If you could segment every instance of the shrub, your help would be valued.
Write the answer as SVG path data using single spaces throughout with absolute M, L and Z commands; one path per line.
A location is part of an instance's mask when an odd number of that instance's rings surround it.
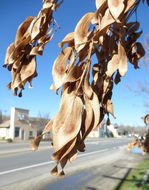
M 12 143 L 14 141 L 10 138 L 9 138 L 6 140 L 10 143 Z

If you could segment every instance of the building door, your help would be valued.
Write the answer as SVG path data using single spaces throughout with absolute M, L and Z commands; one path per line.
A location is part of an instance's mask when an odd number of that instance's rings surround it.
M 24 140 L 24 130 L 22 130 L 21 135 L 21 139 Z
M 19 138 L 20 128 L 19 127 L 15 127 L 15 138 Z

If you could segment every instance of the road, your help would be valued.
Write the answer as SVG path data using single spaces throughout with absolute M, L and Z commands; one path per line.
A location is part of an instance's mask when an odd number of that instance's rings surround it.
M 51 160 L 50 156 L 53 151 L 49 142 L 42 142 L 40 147 L 37 152 L 31 152 L 29 148 L 29 143 L 9 144 L 0 144 L 0 189 L 11 189 L 15 190 L 19 189 L 23 190 L 34 190 L 41 189 L 46 190 L 51 189 L 49 190 L 65 189 L 69 186 L 69 182 L 71 181 L 71 185 L 77 181 L 81 178 L 91 179 L 93 175 L 91 170 L 83 170 L 91 167 L 96 168 L 97 163 L 103 164 L 112 161 L 112 159 L 119 158 L 121 151 L 131 140 L 123 137 L 122 139 L 102 139 L 90 140 L 86 141 L 86 149 L 85 153 L 79 153 L 76 161 L 72 165 L 68 164 L 66 168 L 66 177 L 62 180 L 57 179 L 54 175 L 54 177 L 49 174 L 50 170 L 54 167 L 55 163 Z M 75 189 L 78 189 L 88 181 L 83 181 L 83 183 L 79 183 L 79 187 L 75 187 Z M 60 186 L 64 183 L 66 187 L 63 186 L 63 188 Z

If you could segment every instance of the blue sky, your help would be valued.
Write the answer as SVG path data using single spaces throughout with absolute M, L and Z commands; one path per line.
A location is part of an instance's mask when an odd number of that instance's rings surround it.
M 23 97 L 21 98 L 12 95 L 12 91 L 7 90 L 6 86 L 11 80 L 11 73 L 1 66 L 4 64 L 5 54 L 6 50 L 10 43 L 14 41 L 16 32 L 19 25 L 29 16 L 36 16 L 40 10 L 42 6 L 42 0 L 1 0 L 0 5 L 0 22 L 1 26 L 0 31 L 0 44 L 1 42 L 0 51 L 0 109 L 3 113 L 8 115 L 12 106 L 31 110 L 30 111 L 30 116 L 38 116 L 39 112 L 43 115 L 49 113 L 51 118 L 57 113 L 59 108 L 60 96 L 55 94 L 54 92 L 49 89 L 53 82 L 52 77 L 52 66 L 54 61 L 61 50 L 58 46 L 58 44 L 64 37 L 68 33 L 74 31 L 76 25 L 83 15 L 89 12 L 95 11 L 95 0 L 78 0 L 72 1 L 68 0 L 64 0 L 64 2 L 54 15 L 54 17 L 60 26 L 60 28 L 54 36 L 54 38 L 48 43 L 42 56 L 37 56 L 37 67 L 38 77 L 33 80 L 33 89 L 28 89 L 28 83 L 25 87 L 25 89 L 23 92 Z M 136 81 L 140 80 L 143 82 L 148 80 L 147 78 L 149 71 L 142 68 L 138 70 L 134 70 L 130 63 L 128 72 L 124 78 L 123 77 L 121 83 L 114 87 L 113 96 L 112 100 L 114 104 L 114 109 L 116 120 L 111 119 L 112 122 L 125 125 L 131 125 L 136 126 L 140 125 L 145 126 L 141 118 L 143 116 L 149 112 L 149 108 L 144 107 L 144 103 L 149 103 L 148 96 L 140 93 L 136 94 L 125 87 L 128 84 L 135 89 L 137 85 Z M 145 37 L 149 32 L 149 8 L 145 4 L 140 7 L 138 11 L 138 20 L 141 24 L 140 30 L 142 28 L 143 33 L 140 39 L 143 43 Z

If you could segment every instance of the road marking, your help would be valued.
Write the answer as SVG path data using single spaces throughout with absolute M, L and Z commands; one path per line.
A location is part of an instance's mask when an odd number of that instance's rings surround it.
M 103 152 L 108 151 L 108 149 L 104 149 L 102 150 L 96 151 L 83 154 L 77 156 L 79 157 L 83 157 L 84 156 L 93 154 Z
M 6 151 L 7 150 L 3 151 L 0 151 L 0 154 L 7 154 L 19 152 L 23 152 L 24 150 L 27 151 L 31 150 L 31 147 L 27 147 L 29 148 L 20 148 L 12 150 Z M 51 148 L 53 146 L 49 145 L 47 146 L 40 146 L 38 149 L 38 150 L 47 148 Z
M 15 153 L 11 153 L 7 155 L 0 155 L 0 158 L 4 158 L 16 156 L 27 154 L 31 153 L 33 151 L 26 151 L 28 152 Z
M 2 175 L 15 172 L 18 171 L 19 171 L 32 168 L 45 165 L 50 164 L 55 162 L 53 161 L 49 161 L 47 162 L 36 164 L 29 166 L 19 168 L 15 169 L 2 172 L 0 172 L 0 175 Z
M 41 166 L 54 163 L 54 161 L 49 161 L 47 162 L 36 164 L 29 166 L 18 168 L 6 171 L 0 172 L 0 176 L 1 175 L 12 173 L 19 171 L 28 169 Z M 104 149 L 102 150 L 96 151 L 83 154 L 79 155 L 78 156 L 78 157 L 82 157 L 93 154 L 103 152 L 108 151 L 108 149 Z
M 9 157 L 18 156 L 26 154 L 33 153 L 34 151 L 33 152 L 30 148 L 30 150 L 23 152 L 9 153 L 2 155 L 0 155 L 0 158 L 5 158 Z M 52 147 L 43 147 L 45 148 L 40 148 L 38 151 L 38 152 L 46 150 L 48 150 Z M 22 149 L 22 151 L 23 151 L 23 150 Z
M 11 152 L 3 153 L 1 154 L 0 152 L 0 158 L 4 158 L 18 156 L 31 153 L 35 151 L 30 150 L 32 149 L 27 149 L 27 151 L 21 150 L 19 150 L 19 152 L 15 150 L 9 151 Z M 40 147 L 38 150 L 38 152 L 41 151 L 47 150 L 52 148 L 52 146 L 48 146 L 44 147 Z M 101 143 L 99 142 L 93 141 L 95 142 L 88 142 L 90 143 L 87 142 L 86 144 L 93 144 L 98 145 Z

